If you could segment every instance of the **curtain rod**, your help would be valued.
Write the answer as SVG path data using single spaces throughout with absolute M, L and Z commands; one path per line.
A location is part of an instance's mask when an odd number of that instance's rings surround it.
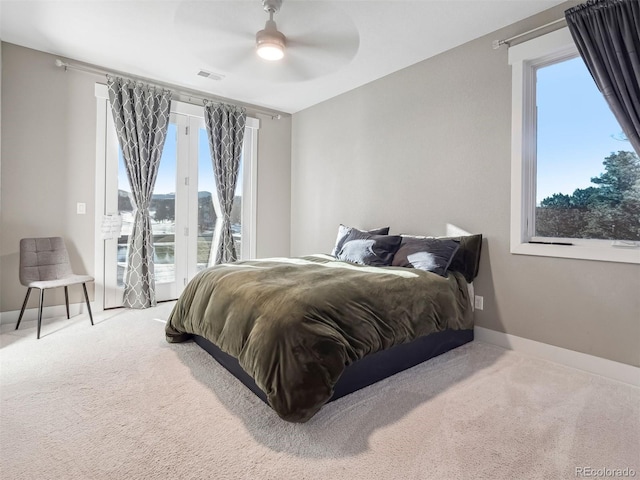
M 56 58 L 55 65 L 66 70 L 70 69 L 90 73 L 102 75 L 115 75 L 127 77 L 133 80 L 142 81 L 164 88 L 171 90 L 173 94 L 187 97 L 190 99 L 198 100 L 204 102 L 209 100 L 226 102 L 238 104 L 255 112 L 269 117 L 273 119 L 281 120 L 282 115 L 273 111 L 259 109 L 250 105 L 213 95 L 203 97 L 201 92 L 195 90 L 185 89 L 179 89 L 170 84 L 153 80 L 138 76 L 115 71 L 111 71 L 101 68 L 87 65 L 70 63 Z
M 554 21 L 522 33 L 503 40 L 495 40 L 491 43 L 494 50 L 499 48 L 503 45 L 510 45 L 511 42 L 519 38 L 530 34 L 546 28 L 559 23 L 567 20 L 563 17 Z

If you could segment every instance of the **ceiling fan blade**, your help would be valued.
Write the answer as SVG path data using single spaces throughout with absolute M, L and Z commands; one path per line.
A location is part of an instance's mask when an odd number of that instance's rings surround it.
M 265 18 L 264 13 L 254 7 L 253 2 L 213 2 L 200 1 L 196 2 L 184 2 L 179 5 L 174 16 L 174 22 L 176 29 L 186 36 L 198 41 L 205 41 L 224 37 L 228 40 L 237 41 L 250 40 L 255 37 L 255 33 L 260 25 L 264 25 Z
M 279 69 L 274 76 L 276 81 L 283 83 L 286 83 L 298 81 L 307 81 L 319 76 L 317 70 L 312 62 L 308 62 L 303 58 L 296 58 L 288 53 L 286 60 L 279 67 Z
M 253 57 L 255 54 L 255 50 L 252 46 L 248 48 L 242 44 L 223 48 L 211 48 L 203 50 L 198 54 L 198 58 L 204 63 L 205 67 L 209 67 L 215 71 L 222 70 L 227 73 L 238 73 L 242 71 L 250 70 L 253 62 Z
M 311 55 L 320 55 L 343 59 L 349 62 L 356 54 L 359 47 L 359 36 L 350 34 L 319 35 L 309 34 L 287 37 L 287 47 L 292 50 L 303 51 Z

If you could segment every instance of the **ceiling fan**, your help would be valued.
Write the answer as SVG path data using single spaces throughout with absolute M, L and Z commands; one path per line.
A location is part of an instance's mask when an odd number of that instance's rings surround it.
M 257 1 L 234 1 L 209 2 L 189 1 L 179 3 L 175 16 L 175 25 L 184 37 L 190 38 L 193 55 L 197 56 L 203 69 L 224 73 L 227 79 L 235 75 L 253 78 L 258 77 L 265 81 L 278 82 L 304 81 L 320 77 L 336 71 L 351 61 L 358 51 L 360 40 L 358 30 L 348 14 L 340 7 L 339 3 L 315 0 L 290 1 L 282 8 L 283 0 L 260 0 L 263 9 L 257 8 Z M 263 29 L 256 31 L 265 18 L 262 9 L 269 15 Z M 277 14 L 278 26 L 273 18 Z
M 283 58 L 286 45 L 286 39 L 285 35 L 278 31 L 276 23 L 273 19 L 274 14 L 279 11 L 283 0 L 262 0 L 263 8 L 269 15 L 269 19 L 266 23 L 264 29 L 257 32 L 256 37 L 257 54 L 262 58 L 269 61 L 275 61 Z

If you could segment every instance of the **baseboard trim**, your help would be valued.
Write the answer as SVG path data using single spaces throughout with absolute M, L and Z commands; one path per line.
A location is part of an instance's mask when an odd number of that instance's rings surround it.
M 477 326 L 473 328 L 475 340 L 523 353 L 539 358 L 623 382 L 640 388 L 640 368 L 606 359 L 539 342 Z
M 43 307 L 42 319 L 60 317 L 66 317 L 66 310 L 65 305 L 56 305 L 52 306 L 47 306 Z M 21 310 L 13 310 L 15 311 L 0 312 L 0 325 L 12 324 L 16 324 Z M 70 303 L 69 308 L 70 316 L 78 315 L 83 313 L 87 313 L 86 303 L 82 302 L 83 303 Z M 26 309 L 23 316 L 22 322 L 36 321 L 38 317 L 38 307 Z M 90 302 L 91 309 L 93 314 L 97 313 L 97 312 L 94 306 L 94 302 Z

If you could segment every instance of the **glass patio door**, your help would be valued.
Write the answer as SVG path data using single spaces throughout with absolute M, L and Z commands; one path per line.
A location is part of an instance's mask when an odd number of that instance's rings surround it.
M 150 206 L 150 212 L 154 250 L 154 268 L 156 284 L 156 300 L 161 301 L 177 298 L 178 292 L 177 279 L 180 272 L 180 264 L 186 262 L 186 250 L 180 238 L 181 217 L 177 213 L 185 202 L 184 193 L 178 187 L 178 180 L 181 169 L 180 157 L 188 148 L 181 139 L 180 130 L 187 120 L 184 116 L 172 114 L 169 125 Z M 105 308 L 122 306 L 129 237 L 133 228 L 134 211 L 130 187 L 121 150 L 119 146 L 117 155 L 107 155 L 106 176 L 106 212 L 119 215 L 122 225 L 119 238 L 105 240 Z
M 202 119 L 191 117 L 190 122 L 190 131 L 194 132 L 192 143 L 196 143 L 197 157 L 197 164 L 193 166 L 197 179 L 197 198 L 193 200 L 198 204 L 197 214 L 194 225 L 196 233 L 197 251 L 194 255 L 198 258 L 189 273 L 189 277 L 215 263 L 215 254 L 214 250 L 217 214 L 220 210 L 215 191 L 215 181 L 212 162 L 208 142 L 208 136 Z M 247 241 L 243 247 L 242 238 L 248 231 L 246 218 L 248 208 L 243 205 L 245 178 L 244 157 L 243 153 L 238 174 L 231 215 L 231 228 L 238 258 L 250 258 Z M 250 150 L 251 136 L 251 130 L 247 129 L 244 135 L 250 138 L 244 142 L 243 152 Z
M 172 113 L 150 207 L 154 249 L 154 263 L 157 301 L 176 299 L 190 279 L 198 272 L 214 263 L 215 228 L 219 210 L 216 206 L 215 181 L 204 119 L 189 110 L 188 114 Z M 121 220 L 120 234 L 104 240 L 104 309 L 122 306 L 129 234 L 132 230 L 134 212 L 131 199 L 131 193 L 123 159 L 118 144 L 112 119 L 106 116 L 104 214 Z M 246 129 L 242 157 L 232 212 L 232 230 L 239 259 L 255 257 L 255 245 L 250 234 L 255 220 L 253 215 L 255 182 L 251 174 L 255 169 L 256 140 L 255 127 Z

